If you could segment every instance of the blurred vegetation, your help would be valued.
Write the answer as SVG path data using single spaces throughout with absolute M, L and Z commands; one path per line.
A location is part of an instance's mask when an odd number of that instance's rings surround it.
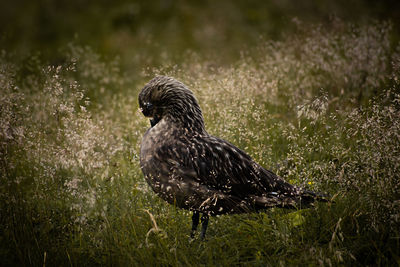
M 294 32 L 296 28 L 291 21 L 295 18 L 306 23 L 329 23 L 333 15 L 352 23 L 369 23 L 372 19 L 391 20 L 394 25 L 400 25 L 400 3 L 394 0 L 374 1 L 362 0 L 318 1 L 310 0 L 298 2 L 277 0 L 268 1 L 242 0 L 233 2 L 228 0 L 214 1 L 209 0 L 203 1 L 164 0 L 144 1 L 117 0 L 113 1 L 77 0 L 73 1 L 63 0 L 56 1 L 46 0 L 18 0 L 2 2 L 0 12 L 1 42 L 6 48 L 27 54 L 38 51 L 54 62 L 63 60 L 63 55 L 59 53 L 59 48 L 72 41 L 94 48 L 96 52 L 121 56 L 123 65 L 139 68 L 145 64 L 164 64 L 168 57 L 183 58 L 186 50 L 196 51 L 202 54 L 211 54 L 219 59 L 230 62 L 237 59 L 242 49 L 259 43 L 260 37 L 276 40 Z
M 360 265 L 400 265 L 400 94 L 399 4 L 395 1 L 201 1 L 49 1 L 16 1 L 1 3 L 0 14 L 0 257 L 0 266 L 129 265 L 163 266 L 210 265 L 273 265 Z M 246 151 L 258 162 L 293 183 L 331 194 L 336 203 L 322 203 L 311 209 L 296 211 L 272 209 L 263 213 L 216 217 L 210 220 L 208 240 L 189 239 L 190 213 L 176 208 L 159 199 L 146 184 L 139 166 L 139 149 L 141 138 L 150 123 L 138 112 L 137 95 L 145 82 L 158 73 L 176 77 L 192 89 L 200 102 L 209 132 L 230 141 Z

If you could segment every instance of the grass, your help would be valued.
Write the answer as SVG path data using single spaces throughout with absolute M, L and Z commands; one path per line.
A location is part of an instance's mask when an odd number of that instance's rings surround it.
M 42 62 L 40 56 L 32 55 L 22 60 L 4 51 L 0 58 L 1 111 L 0 130 L 0 245 L 1 265 L 78 265 L 162 265 L 168 266 L 205 265 L 209 266 L 254 265 L 400 265 L 400 186 L 398 182 L 400 170 L 400 81 L 400 52 L 398 43 L 392 41 L 390 24 L 380 23 L 360 27 L 337 21 L 330 30 L 316 25 L 298 32 L 280 41 L 262 43 L 231 65 L 215 67 L 211 60 L 192 52 L 181 64 L 147 70 L 131 79 L 130 74 L 120 69 L 118 59 L 105 59 L 87 47 L 71 44 L 62 49 L 65 62 L 54 66 Z M 189 240 L 190 214 L 161 201 L 145 183 L 139 164 L 140 139 L 150 124 L 138 111 L 137 96 L 141 87 L 157 73 L 172 75 L 189 86 L 198 98 L 210 133 L 228 140 L 247 151 L 256 161 L 293 183 L 331 194 L 336 202 L 318 204 L 312 209 L 291 212 L 272 208 L 264 213 L 216 217 L 211 219 L 207 241 Z

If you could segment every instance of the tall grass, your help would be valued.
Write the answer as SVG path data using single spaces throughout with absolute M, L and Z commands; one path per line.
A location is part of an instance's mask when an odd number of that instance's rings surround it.
M 231 66 L 219 67 L 213 65 L 213 61 L 193 53 L 180 65 L 146 70 L 142 74 L 125 73 L 119 69 L 118 60 L 104 59 L 89 48 L 69 44 L 63 51 L 66 62 L 58 66 L 48 66 L 35 55 L 21 61 L 3 52 L 0 58 L 1 115 L 0 126 L 1 179 L 0 188 L 0 243 L 1 265 L 242 265 L 386 265 L 400 263 L 400 187 L 399 183 L 400 163 L 400 52 L 398 44 L 391 42 L 391 25 L 378 23 L 363 28 L 336 21 L 331 29 L 315 26 L 304 30 L 300 24 L 298 33 L 281 41 L 261 43 L 257 51 L 243 52 L 241 59 Z M 165 203 L 154 195 L 145 183 L 138 163 L 140 140 L 150 123 L 138 112 L 137 94 L 146 81 L 156 73 L 171 75 L 187 84 L 198 97 L 210 133 L 228 140 L 247 151 L 256 161 L 294 183 L 331 194 L 336 202 L 319 204 L 313 209 L 290 212 L 278 209 L 269 210 L 264 213 L 216 217 L 211 219 L 207 242 L 189 239 L 190 214 Z

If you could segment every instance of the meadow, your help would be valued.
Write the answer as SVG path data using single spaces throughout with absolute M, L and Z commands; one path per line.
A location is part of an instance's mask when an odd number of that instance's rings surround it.
M 400 47 L 390 23 L 378 22 L 360 26 L 335 19 L 328 27 L 320 24 L 303 25 L 298 21 L 296 30 L 278 40 L 259 40 L 256 46 L 243 50 L 238 58 L 228 63 L 216 64 L 212 57 L 195 51 L 186 51 L 179 62 L 141 69 L 134 77 L 118 56 L 104 56 L 88 46 L 72 42 L 65 45 L 58 52 L 63 60 L 50 63 L 39 54 L 32 53 L 22 58 L 3 49 L 0 56 L 0 266 L 80 266 L 103 265 L 130 266 L 283 266 L 400 265 Z M 273 209 L 256 214 L 226 215 L 211 218 L 206 241 L 189 238 L 191 214 L 159 199 L 146 184 L 139 166 L 139 149 L 142 136 L 150 124 L 138 109 L 137 95 L 144 84 L 156 74 L 170 75 L 180 80 L 193 90 L 203 111 L 208 132 L 227 140 L 249 153 L 257 162 L 293 183 L 313 190 L 330 194 L 334 202 L 317 204 L 312 208 L 296 211 Z M 168 57 L 164 62 L 175 62 Z

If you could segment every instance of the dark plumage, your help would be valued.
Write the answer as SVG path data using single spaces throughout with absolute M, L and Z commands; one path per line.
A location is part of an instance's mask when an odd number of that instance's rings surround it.
M 265 169 L 255 162 L 243 151 L 225 140 L 209 135 L 205 129 L 202 113 L 195 96 L 184 84 L 170 77 L 158 76 L 145 85 L 139 95 L 139 105 L 144 115 L 151 118 L 151 128 L 147 130 L 142 141 L 140 155 L 141 168 L 148 183 L 160 197 L 170 203 L 182 208 L 194 211 L 192 236 L 199 222 L 199 213 L 203 213 L 203 226 L 201 237 L 204 238 L 209 215 L 227 214 L 252 212 L 273 207 L 297 208 L 303 205 L 308 205 L 316 200 L 323 199 L 322 195 L 291 185 L 273 173 Z

